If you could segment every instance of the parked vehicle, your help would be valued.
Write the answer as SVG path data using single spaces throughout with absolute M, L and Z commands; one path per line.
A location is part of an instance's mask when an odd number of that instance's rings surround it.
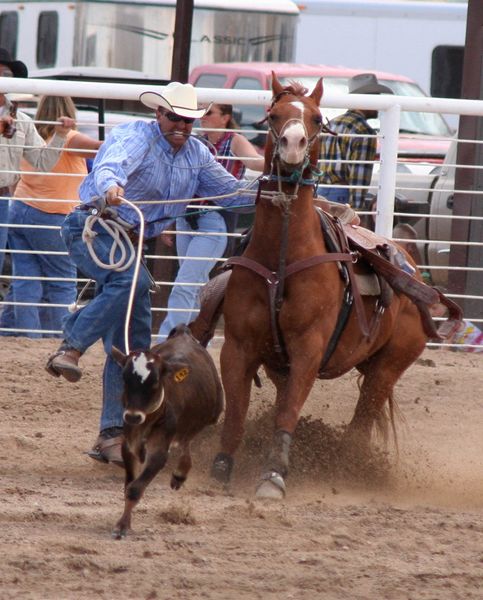
M 454 186 L 454 167 L 447 166 L 455 163 L 456 143 L 451 141 L 453 133 L 441 114 L 404 111 L 401 115 L 398 170 L 396 184 L 395 212 L 413 214 L 450 214 L 452 210 L 451 200 Z M 350 77 L 365 70 L 350 69 L 323 65 L 309 65 L 282 63 L 220 63 L 194 68 L 190 76 L 190 82 L 199 87 L 270 90 L 272 70 L 276 72 L 281 82 L 286 85 L 292 79 L 301 82 L 310 90 L 321 75 L 324 79 L 324 90 L 334 92 L 347 93 L 347 82 Z M 415 229 L 418 239 L 430 239 L 430 244 L 419 244 L 418 249 L 423 263 L 444 266 L 448 265 L 449 250 L 437 241 L 450 239 L 451 227 L 450 220 L 399 216 L 394 219 L 396 224 L 407 223 Z M 235 105 L 242 127 L 252 131 L 252 141 L 263 143 L 266 137 L 256 134 L 257 125 L 265 116 L 266 107 L 255 105 Z M 389 87 L 398 95 L 426 96 L 415 82 L 405 76 L 375 71 L 378 80 Z M 434 269 L 431 273 L 434 284 L 446 285 L 447 271 Z M 324 116 L 330 119 L 344 109 L 324 109 Z M 377 164 L 371 184 L 377 189 L 379 175 Z M 371 227 L 371 219 L 367 219 L 365 224 Z M 366 208 L 372 208 L 370 197 Z M 247 225 L 247 218 L 241 220 L 243 225 Z M 379 123 L 373 122 L 373 126 L 377 129 Z M 371 200 L 376 200 L 374 193 Z
M 318 56 L 330 64 L 342 64 L 348 67 L 374 69 L 401 73 L 416 81 L 426 93 L 436 97 L 456 98 L 460 97 L 468 4 L 465 0 L 441 0 L 437 2 L 421 0 L 304 0 L 300 5 L 300 15 L 297 36 L 295 61 L 300 62 L 312 61 Z
M 194 68 L 190 75 L 189 81 L 197 87 L 261 90 L 269 90 L 271 86 L 271 72 L 275 71 L 281 83 L 285 85 L 291 80 L 300 81 L 310 91 L 320 77 L 324 77 L 324 88 L 325 92 L 348 93 L 348 80 L 355 75 L 367 71 L 363 69 L 353 69 L 323 65 L 309 65 L 290 63 L 260 62 L 252 63 L 224 63 L 208 64 Z M 448 149 L 449 143 L 447 139 L 452 135 L 452 131 L 442 116 L 434 113 L 412 112 L 401 112 L 399 155 L 400 159 L 411 161 L 424 161 L 442 162 Z M 426 95 L 414 81 L 402 75 L 373 71 L 381 83 L 393 90 L 395 95 L 424 97 Z M 259 125 L 266 115 L 266 108 L 258 105 L 237 105 L 233 108 L 237 110 L 242 128 L 251 130 L 264 127 Z M 345 111 L 344 109 L 325 109 L 324 116 L 329 119 Z M 249 137 L 253 143 L 264 144 L 264 138 L 252 133 Z M 375 119 L 371 124 L 377 131 L 379 123 Z
M 21 59 L 32 69 L 61 68 L 76 66 L 131 69 L 147 73 L 154 78 L 168 79 L 171 74 L 177 0 L 60 0 L 52 2 L 0 0 L 0 46 L 7 49 L 13 57 Z M 237 60 L 293 60 L 299 10 L 293 0 L 194 0 L 190 62 L 192 67 L 207 62 Z

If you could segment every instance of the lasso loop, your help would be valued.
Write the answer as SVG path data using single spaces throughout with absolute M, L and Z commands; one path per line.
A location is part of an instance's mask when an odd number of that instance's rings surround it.
M 134 227 L 128 224 L 117 216 L 117 211 L 110 206 L 96 209 L 87 217 L 82 235 L 82 239 L 86 245 L 91 258 L 98 267 L 119 272 L 125 271 L 135 264 L 126 313 L 124 335 L 126 354 L 129 354 L 129 326 L 141 262 L 144 236 L 144 217 L 140 209 L 127 199 L 121 197 L 121 201 L 129 206 L 137 213 L 139 220 L 139 229 L 136 249 L 129 236 L 129 230 Z M 99 259 L 95 251 L 93 243 L 97 233 L 92 229 L 97 222 L 113 240 L 109 255 L 109 262 L 105 263 Z M 78 307 L 78 303 L 90 281 L 79 294 L 75 306 Z M 96 203 L 103 202 L 103 199 L 96 199 Z M 120 257 L 116 261 L 116 254 L 120 253 Z M 110 218 L 104 218 L 104 214 Z

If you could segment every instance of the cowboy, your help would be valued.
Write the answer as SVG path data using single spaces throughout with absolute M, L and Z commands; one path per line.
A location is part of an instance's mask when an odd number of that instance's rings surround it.
M 0 178 L 0 225 L 8 222 L 8 204 L 12 189 L 20 177 L 20 163 L 23 156 L 32 166 L 41 171 L 50 171 L 56 164 L 60 156 L 60 152 L 65 143 L 67 133 L 76 124 L 73 119 L 66 117 L 60 117 L 61 124 L 55 126 L 55 133 L 47 146 L 37 131 L 31 118 L 21 111 L 17 111 L 15 103 L 5 94 L 0 92 L 0 161 L 1 165 Z M 8 51 L 0 47 L 0 78 L 28 78 L 28 69 L 23 62 L 12 59 Z M 7 227 L 0 226 L 0 274 L 2 273 L 7 237 Z
M 320 183 L 341 186 L 347 186 L 351 188 L 337 187 L 322 187 L 317 192 L 326 199 L 337 203 L 348 204 L 355 208 L 359 208 L 363 205 L 363 201 L 372 177 L 373 165 L 376 156 L 377 144 L 376 131 L 369 125 L 368 120 L 377 118 L 379 111 L 371 109 L 349 109 L 348 111 L 330 121 L 328 128 L 338 136 L 328 136 L 323 140 L 321 150 L 321 159 L 327 161 L 320 166 L 323 173 Z M 362 73 L 351 78 L 348 85 L 350 94 L 393 94 L 392 90 L 388 87 L 379 83 L 375 75 L 371 73 Z
M 122 464 L 121 452 L 123 416 L 121 397 L 123 382 L 120 368 L 110 355 L 112 345 L 126 352 L 124 340 L 125 320 L 135 264 L 123 271 L 107 270 L 98 266 L 91 257 L 82 238 L 84 227 L 95 197 L 103 197 L 108 205 L 115 205 L 119 217 L 137 230 L 140 221 L 133 208 L 121 203 L 123 197 L 131 201 L 158 200 L 162 202 L 137 205 L 143 214 L 145 222 L 145 239 L 157 236 L 175 219 L 184 214 L 188 203 L 170 203 L 162 201 L 233 194 L 243 185 L 224 169 L 201 141 L 191 136 L 193 122 L 204 115 L 208 108 L 198 108 L 196 89 L 192 85 L 171 82 L 161 95 L 150 90 L 140 95 L 141 103 L 156 111 L 156 120 L 152 122 L 138 121 L 114 127 L 95 158 L 92 170 L 78 189 L 82 205 L 66 218 L 61 233 L 71 256 L 82 273 L 97 282 L 97 294 L 89 304 L 68 317 L 64 325 L 64 340 L 57 352 L 48 359 L 47 371 L 55 376 L 63 376 L 69 381 L 78 381 L 83 373 L 78 363 L 83 353 L 98 340 L 102 339 L 107 356 L 103 376 L 103 403 L 100 421 L 100 434 L 89 456 L 100 461 Z M 130 344 L 132 348 L 145 349 L 151 346 L 151 329 L 150 278 L 146 269 L 141 269 L 135 293 L 130 324 Z M 112 239 L 98 223 L 94 228 L 97 234 L 93 241 L 94 250 L 101 261 L 109 263 Z M 215 202 L 225 207 L 252 203 L 251 197 L 235 195 Z

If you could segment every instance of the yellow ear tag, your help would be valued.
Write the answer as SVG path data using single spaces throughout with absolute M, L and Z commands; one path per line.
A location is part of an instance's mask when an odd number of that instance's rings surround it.
M 177 371 L 174 375 L 174 380 L 177 384 L 178 383 L 182 382 L 187 376 L 189 372 L 189 368 L 184 368 Z

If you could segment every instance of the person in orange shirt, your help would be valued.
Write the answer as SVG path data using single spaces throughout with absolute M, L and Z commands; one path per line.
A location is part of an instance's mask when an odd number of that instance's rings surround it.
M 9 297 L 15 303 L 13 325 L 15 329 L 21 330 L 18 334 L 33 338 L 42 337 L 41 330 L 62 331 L 62 319 L 68 312 L 68 305 L 74 302 L 76 297 L 76 268 L 61 238 L 59 229 L 65 217 L 79 203 L 78 188 L 87 173 L 86 158 L 93 157 L 102 143 L 73 129 L 69 132 L 61 155 L 51 173 L 36 172 L 27 161 L 22 161 L 22 173 L 10 205 L 8 243 L 11 250 L 52 252 L 65 254 L 48 254 L 12 253 L 12 269 L 13 277 Z M 40 100 L 35 118 L 40 136 L 47 141 L 53 136 L 56 122 L 62 114 L 75 119 L 76 110 L 72 99 L 68 97 L 43 96 Z M 56 307 L 40 307 L 34 305 L 39 303 L 54 304 Z M 25 276 L 36 279 L 17 279 Z M 51 278 L 42 280 L 36 278 Z

